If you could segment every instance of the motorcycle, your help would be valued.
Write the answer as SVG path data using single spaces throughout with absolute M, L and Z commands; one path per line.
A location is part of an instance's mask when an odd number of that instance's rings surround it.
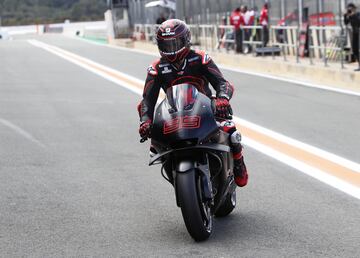
M 233 173 L 233 160 L 230 148 L 229 135 L 220 129 L 220 123 L 216 121 L 214 100 L 201 93 L 192 84 L 179 84 L 171 87 L 167 90 L 165 99 L 159 104 L 154 115 L 154 119 L 151 131 L 150 165 L 161 164 L 161 175 L 174 187 L 177 206 L 181 208 L 182 215 L 188 232 L 195 241 L 202 241 L 208 239 L 213 230 L 213 216 L 224 217 L 231 213 L 236 205 L 236 186 Z

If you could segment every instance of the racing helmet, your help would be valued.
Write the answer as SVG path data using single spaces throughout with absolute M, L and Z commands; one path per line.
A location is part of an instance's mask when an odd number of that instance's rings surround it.
M 190 31 L 187 25 L 183 21 L 176 19 L 171 19 L 162 23 L 157 31 L 156 35 L 156 39 L 159 51 L 162 57 L 163 57 L 168 61 L 172 63 L 181 62 L 189 52 L 191 43 L 191 36 Z

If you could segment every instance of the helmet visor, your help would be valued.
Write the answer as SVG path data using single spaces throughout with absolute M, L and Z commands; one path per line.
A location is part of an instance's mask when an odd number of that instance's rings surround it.
M 176 38 L 164 39 L 158 40 L 158 47 L 161 52 L 166 55 L 172 55 L 176 54 L 185 47 L 186 43 L 186 41 L 185 37 L 178 37 L 180 38 Z

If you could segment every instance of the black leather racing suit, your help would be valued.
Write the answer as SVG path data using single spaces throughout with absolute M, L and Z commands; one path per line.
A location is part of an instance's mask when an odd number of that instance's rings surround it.
M 138 107 L 141 122 L 152 121 L 155 107 L 159 94 L 161 88 L 165 91 L 174 85 L 184 83 L 189 83 L 193 85 L 202 93 L 206 95 L 210 98 L 213 95 L 208 83 L 210 83 L 216 92 L 216 97 L 226 98 L 230 100 L 234 92 L 234 87 L 225 79 L 216 65 L 209 56 L 205 52 L 190 50 L 184 61 L 183 65 L 178 69 L 162 58 L 156 61 L 149 67 L 143 93 L 143 98 Z M 234 168 L 235 182 L 240 186 L 246 186 L 248 175 L 243 157 L 240 133 L 236 129 L 235 124 L 231 121 L 223 121 L 220 126 L 221 129 L 227 132 L 230 136 L 231 148 L 234 160 Z
M 153 120 L 153 116 L 154 110 L 161 87 L 165 92 L 170 87 L 177 84 L 185 83 L 189 83 L 193 85 L 202 93 L 211 98 L 212 94 L 209 84 L 210 83 L 215 90 L 217 97 L 224 97 L 230 100 L 234 91 L 234 87 L 229 82 L 225 80 L 222 74 L 209 55 L 202 51 L 197 51 L 191 50 L 185 58 L 183 65 L 178 70 L 171 64 L 162 58 L 157 60 L 149 67 L 143 93 L 143 99 L 139 105 L 140 121 L 144 122 L 148 120 Z

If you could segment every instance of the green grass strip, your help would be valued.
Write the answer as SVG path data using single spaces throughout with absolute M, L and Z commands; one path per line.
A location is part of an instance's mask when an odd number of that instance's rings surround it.
M 107 44 L 108 42 L 106 38 L 98 37 L 86 36 L 82 36 L 83 39 L 91 41 L 102 44 Z

